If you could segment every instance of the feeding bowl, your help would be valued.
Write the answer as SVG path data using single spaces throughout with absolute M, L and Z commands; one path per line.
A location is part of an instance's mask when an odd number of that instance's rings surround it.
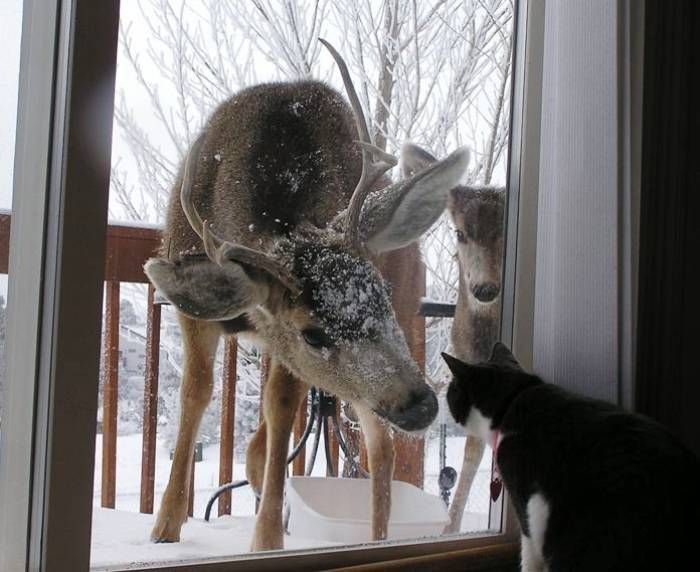
M 310 477 L 290 477 L 287 482 L 287 498 L 290 509 L 289 530 L 291 534 L 346 544 L 367 542 L 371 540 L 371 483 L 369 479 Z M 446 507 L 441 499 L 405 482 L 391 481 L 392 500 L 387 539 L 407 539 L 439 535 L 449 521 Z

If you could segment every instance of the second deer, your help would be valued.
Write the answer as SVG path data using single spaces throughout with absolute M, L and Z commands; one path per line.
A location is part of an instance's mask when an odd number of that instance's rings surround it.
M 500 321 L 500 301 L 504 232 L 505 189 L 497 187 L 468 187 L 460 186 L 450 192 L 448 210 L 456 231 L 459 278 L 458 296 L 451 334 L 453 352 L 460 360 L 470 363 L 480 363 L 488 360 L 494 343 L 498 341 Z M 447 534 L 459 532 L 467 500 L 486 445 L 474 437 L 468 436 L 465 443 L 463 462 L 453 499 L 449 512 L 450 522 L 443 531 Z

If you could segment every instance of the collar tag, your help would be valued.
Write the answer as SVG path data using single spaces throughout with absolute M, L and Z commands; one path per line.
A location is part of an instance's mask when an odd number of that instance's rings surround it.
M 494 434 L 492 444 L 493 457 L 492 468 L 492 473 L 490 485 L 490 494 L 492 502 L 496 502 L 500 496 L 503 486 L 500 471 L 498 465 L 498 450 L 501 440 L 501 432 L 497 430 Z

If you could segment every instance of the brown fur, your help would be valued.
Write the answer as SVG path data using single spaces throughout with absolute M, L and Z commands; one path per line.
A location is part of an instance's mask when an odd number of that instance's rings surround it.
M 288 443 L 293 417 L 309 383 L 351 402 L 365 412 L 360 421 L 367 436 L 373 484 L 373 539 L 387 536 L 393 452 L 388 429 L 376 419 L 375 413 L 405 432 L 425 429 L 437 412 L 437 401 L 411 357 L 388 298 L 386 285 L 364 251 L 350 246 L 343 238 L 344 214 L 362 169 L 352 114 L 338 93 L 322 83 L 308 81 L 257 86 L 242 91 L 217 108 L 181 172 L 172 194 L 160 259 L 151 259 L 144 268 L 153 282 L 178 309 L 194 318 L 182 318 L 184 345 L 192 365 L 185 368 L 183 383 L 183 413 L 170 480 L 152 536 L 157 541 L 178 541 L 190 469 L 184 459 L 192 454 L 192 445 L 203 409 L 211 394 L 212 351 L 221 333 L 253 334 L 274 358 L 263 402 L 264 421 L 252 441 L 247 456 L 247 470 L 252 486 L 262 494 L 252 550 L 282 549 L 282 497 Z M 443 211 L 448 192 L 462 176 L 470 155 L 463 149 L 421 170 L 423 156 L 410 147 L 405 164 L 418 173 L 392 186 L 385 176 L 376 181 L 371 205 L 365 207 L 358 229 L 377 252 L 399 248 L 416 240 Z M 191 226 L 196 217 L 186 218 L 180 203 L 183 177 L 186 201 L 216 234 L 229 243 L 251 248 L 285 270 L 276 276 L 253 262 L 202 254 L 204 244 Z M 296 292 L 278 278 L 288 272 L 300 283 Z M 309 343 L 310 332 L 321 332 L 324 344 Z M 196 398 L 185 397 L 200 391 Z
M 307 387 L 292 375 L 278 362 L 273 360 L 265 387 L 263 402 L 264 416 L 266 424 L 264 431 L 265 439 L 265 449 L 267 461 L 263 473 L 261 499 L 256 520 L 255 533 L 251 547 L 252 551 L 265 550 L 283 546 L 283 529 L 282 510 L 283 494 L 289 437 L 295 416 L 302 398 L 306 395 Z M 259 471 L 253 478 L 259 477 Z
M 479 302 L 473 294 L 479 284 L 487 283 L 494 284 L 500 293 L 503 249 L 504 227 L 505 190 L 496 188 L 474 188 L 462 187 L 451 191 L 448 209 L 456 230 L 461 233 L 457 243 L 459 268 L 459 282 L 458 297 L 452 329 L 451 338 L 454 354 L 465 362 L 478 363 L 488 360 L 494 343 L 498 340 L 500 321 L 500 294 L 488 303 Z M 485 444 L 475 437 L 467 436 L 460 475 L 449 511 L 450 522 L 443 533 L 450 534 L 459 532 L 464 511 L 471 487 L 484 453 Z
M 221 105 L 214 113 L 205 128 L 205 138 L 193 193 L 195 203 L 203 218 L 208 220 L 219 234 L 234 242 L 258 249 L 268 249 L 273 238 L 291 231 L 296 227 L 283 223 L 294 219 L 302 204 L 292 205 L 284 217 L 275 217 L 264 208 L 258 208 L 253 199 L 260 186 L 261 170 L 267 168 L 252 151 L 257 134 L 269 132 L 266 118 L 281 107 L 289 109 L 293 118 L 296 104 L 313 109 L 313 120 L 303 127 L 311 141 L 309 145 L 317 150 L 322 167 L 320 176 L 308 187 L 300 190 L 300 195 L 304 195 L 303 212 L 305 220 L 319 228 L 325 227 L 348 203 L 361 170 L 361 158 L 355 141 L 357 137 L 353 117 L 341 96 L 324 84 L 314 81 L 255 86 L 242 91 Z M 163 240 L 165 252 L 172 256 L 191 250 L 202 251 L 201 241 L 191 228 L 181 209 L 179 193 L 173 191 Z M 270 137 L 256 143 L 268 146 L 270 155 L 277 153 L 294 153 L 293 141 Z M 264 233 L 257 228 L 266 218 L 276 232 Z M 173 188 L 180 189 L 182 172 Z M 268 205 L 270 212 L 275 203 L 274 196 Z M 276 224 L 273 218 L 279 218 L 281 222 Z M 282 126 L 280 135 L 285 134 Z
M 151 534 L 152 540 L 169 542 L 179 541 L 181 525 L 187 520 L 188 492 L 190 490 L 191 464 L 196 436 L 203 413 L 210 400 L 213 386 L 213 360 L 219 338 L 219 327 L 213 323 L 193 320 L 181 314 L 178 314 L 185 350 L 185 363 L 180 393 L 181 403 L 180 425 L 172 465 L 170 478 L 161 503 L 161 508 Z

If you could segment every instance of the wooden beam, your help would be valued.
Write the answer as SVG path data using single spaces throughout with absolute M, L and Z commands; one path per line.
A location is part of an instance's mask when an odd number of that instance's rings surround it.
M 158 228 L 144 227 L 134 227 L 117 225 L 108 226 L 105 265 L 105 281 L 113 280 L 123 282 L 148 283 L 148 280 L 143 271 L 143 266 L 146 261 L 155 254 L 160 245 L 160 232 Z
M 294 440 L 294 446 L 300 441 L 308 420 L 308 397 L 305 397 L 300 405 L 295 419 L 293 428 Z M 300 451 L 298 455 L 294 460 L 292 464 L 292 474 L 295 476 L 303 476 L 305 472 L 305 461 L 306 463 L 305 446 Z
M 391 570 L 411 571 L 415 572 L 440 570 L 442 572 L 518 572 L 520 569 L 519 546 L 516 542 L 511 544 L 474 548 L 445 552 L 441 554 L 435 554 L 396 559 L 354 566 L 335 568 L 336 572 L 381 572 Z
M 106 283 L 106 306 L 104 324 L 103 349 L 103 361 L 104 365 L 103 380 L 102 463 L 101 506 L 108 508 L 115 508 L 117 447 L 118 388 L 119 344 L 119 325 L 120 283 L 111 281 Z
M 149 283 L 143 271 L 143 265 L 148 259 L 156 254 L 161 242 L 159 227 L 137 227 L 122 225 L 109 225 L 107 231 L 105 266 L 105 281 L 144 283 Z M 8 274 L 9 268 L 9 251 L 11 216 L 10 212 L 0 212 L 0 274 Z
M 145 352 L 144 399 L 142 448 L 141 471 L 140 513 L 153 513 L 154 501 L 154 489 L 156 450 L 158 390 L 159 372 L 160 342 L 161 306 L 154 303 L 155 288 L 150 284 L 148 288 L 146 347 Z
M 444 302 L 428 301 L 425 300 L 421 302 L 419 310 L 419 315 L 425 317 L 453 318 L 456 310 L 456 304 Z
M 238 347 L 236 338 L 232 336 L 225 339 L 225 343 L 222 388 L 220 453 L 219 466 L 219 485 L 231 482 L 233 478 L 234 444 L 235 426 L 236 385 L 237 367 L 237 353 Z M 218 498 L 218 516 L 231 514 L 231 492 L 227 491 Z
M 259 420 L 260 422 L 264 421 L 263 398 L 264 400 L 264 389 L 268 376 L 271 364 L 270 358 L 268 354 L 262 354 L 260 361 L 260 391 L 259 414 Z
M 193 515 L 194 498 L 195 488 L 195 450 L 193 450 L 191 459 L 190 478 L 189 482 L 188 503 L 188 516 L 192 517 Z
M 419 244 L 413 244 L 403 248 L 381 255 L 379 266 L 383 276 L 392 286 L 392 302 L 398 322 L 404 332 L 412 356 L 423 372 L 425 367 L 425 319 L 418 315 L 419 301 L 425 294 L 425 267 L 420 258 Z M 396 455 L 395 460 L 394 478 L 422 487 L 424 476 L 424 440 L 395 433 L 394 442 Z
M 336 437 L 332 421 L 329 417 L 328 422 L 328 429 L 329 441 L 328 445 L 330 449 L 331 455 L 332 467 L 327 467 L 326 475 L 329 476 L 332 474 L 339 477 L 339 443 Z M 339 404 L 336 400 L 335 409 L 336 418 L 339 419 Z
M 9 274 L 9 251 L 10 237 L 11 217 L 9 213 L 4 212 L 0 214 L 0 274 Z

